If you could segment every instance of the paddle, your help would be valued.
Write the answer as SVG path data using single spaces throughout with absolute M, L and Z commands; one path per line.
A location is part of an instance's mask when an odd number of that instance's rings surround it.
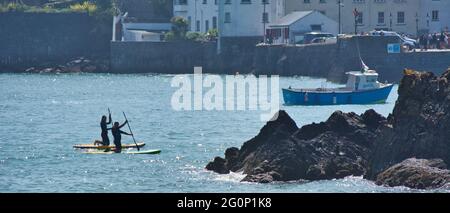
M 109 120 L 110 124 L 112 124 L 113 123 L 111 119 L 111 114 L 110 109 L 108 106 Z
M 130 133 L 132 136 L 134 142 L 138 150 L 139 152 L 140 150 L 140 149 L 137 143 L 136 142 L 136 141 L 132 132 L 131 128 L 129 124 L 129 122 L 126 123 L 128 124 L 127 125 L 129 128 Z M 128 121 L 127 117 L 126 116 L 125 112 L 123 112 L 123 113 L 125 120 Z

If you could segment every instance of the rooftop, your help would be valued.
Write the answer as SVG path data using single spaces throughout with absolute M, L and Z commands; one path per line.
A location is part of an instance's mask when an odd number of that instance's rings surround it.
M 283 17 L 273 24 L 270 26 L 287 26 L 291 25 L 297 21 L 311 14 L 316 11 L 297 11 L 290 13 Z

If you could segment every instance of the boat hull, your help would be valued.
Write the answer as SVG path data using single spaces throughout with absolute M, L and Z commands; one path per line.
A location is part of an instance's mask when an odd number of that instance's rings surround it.
M 326 92 L 320 91 L 306 91 L 290 89 L 283 89 L 283 96 L 285 105 L 345 105 L 352 104 L 359 105 L 372 104 L 376 104 L 385 103 L 393 87 L 392 83 L 377 89 L 360 91 L 350 91 L 346 92 L 340 91 L 330 91 Z

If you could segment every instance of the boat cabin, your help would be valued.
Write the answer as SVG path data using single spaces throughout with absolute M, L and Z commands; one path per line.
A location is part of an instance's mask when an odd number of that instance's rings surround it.
M 346 87 L 352 90 L 353 91 L 376 89 L 380 87 L 378 80 L 378 74 L 376 71 L 372 70 L 367 70 L 369 71 L 363 72 L 358 71 L 350 72 L 345 73 L 348 75 L 348 79 Z

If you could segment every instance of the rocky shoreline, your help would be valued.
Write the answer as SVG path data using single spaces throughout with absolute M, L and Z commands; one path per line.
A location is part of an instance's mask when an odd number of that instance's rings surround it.
M 440 78 L 429 72 L 418 72 L 405 69 L 404 76 L 399 85 L 399 96 L 392 114 L 385 118 L 373 110 L 369 110 L 360 115 L 337 111 L 331 115 L 327 121 L 320 123 L 315 123 L 298 128 L 293 119 L 284 111 L 279 111 L 276 120 L 268 122 L 260 131 L 258 135 L 243 144 L 241 148 L 232 147 L 227 149 L 225 153 L 225 158 L 217 157 L 207 165 L 206 169 L 222 174 L 226 174 L 230 172 L 242 172 L 247 175 L 242 181 L 265 183 L 276 181 L 285 181 L 304 180 L 311 181 L 337 179 L 349 176 L 362 176 L 366 179 L 374 181 L 379 185 L 392 186 L 405 186 L 418 189 L 432 189 L 448 186 L 450 179 L 450 172 L 448 166 L 450 162 L 450 68 Z
M 46 64 L 30 67 L 24 70 L 24 72 L 29 73 L 78 73 L 82 72 L 87 73 L 101 73 L 108 72 L 110 69 L 109 64 L 109 60 L 106 59 L 96 58 L 79 57 L 69 61 L 65 63 L 57 64 L 52 63 Z

